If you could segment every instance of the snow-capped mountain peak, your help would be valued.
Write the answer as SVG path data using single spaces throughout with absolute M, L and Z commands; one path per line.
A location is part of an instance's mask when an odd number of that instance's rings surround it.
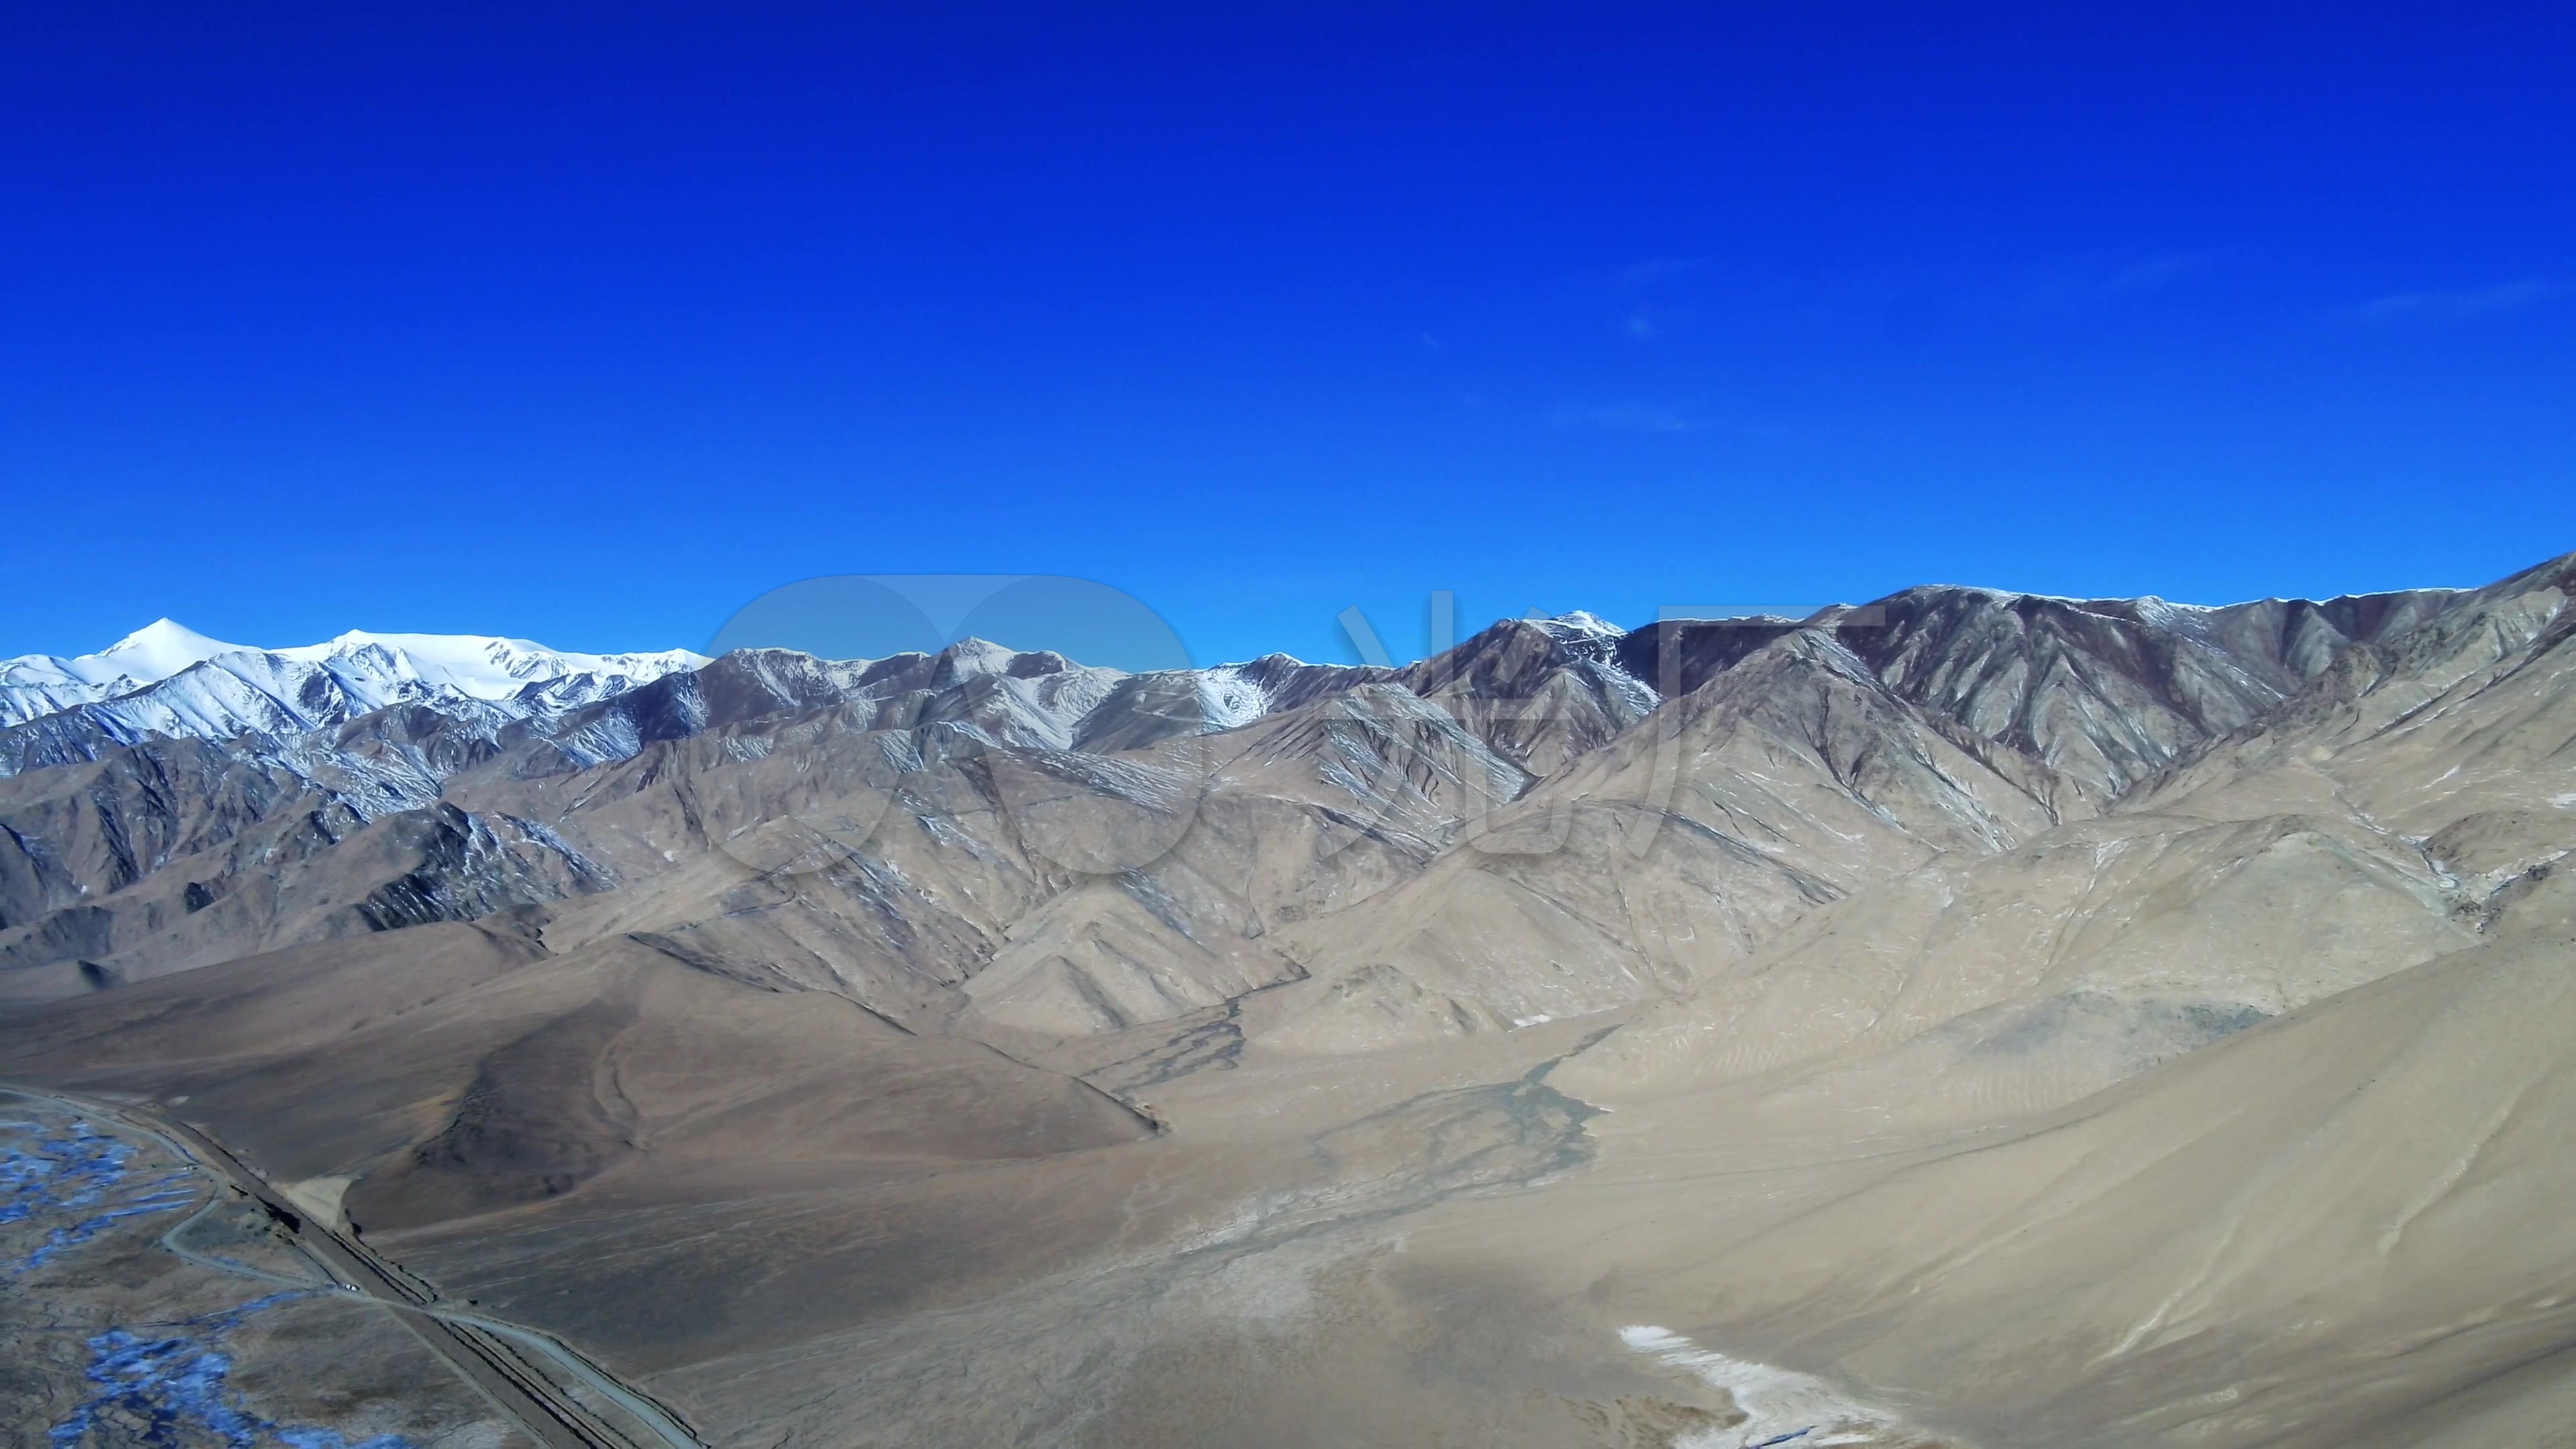
M 281 657 L 301 663 L 357 665 L 388 679 L 449 688 L 475 699 L 498 700 L 515 696 L 530 684 L 584 674 L 624 678 L 639 684 L 675 671 L 703 667 L 709 660 L 688 650 L 675 650 L 604 655 L 554 650 L 527 640 L 500 637 L 352 631 L 322 643 L 272 651 Z
M 243 647 L 206 637 L 165 616 L 97 652 L 76 656 L 29 655 L 0 661 L 0 726 L 12 725 L 37 716 L 121 695 L 163 681 L 211 658 L 242 651 Z
M 107 684 L 121 676 L 142 684 L 165 679 L 197 663 L 245 647 L 215 640 L 164 616 L 98 653 L 68 661 L 78 676 L 92 683 Z
M 32 655 L 0 662 L 0 730 L 78 711 L 86 726 L 47 725 L 65 741 L 93 736 L 117 742 L 155 734 L 222 738 L 245 729 L 264 733 L 324 726 L 396 702 L 444 697 L 484 701 L 513 715 L 567 708 L 708 663 L 686 649 L 605 655 L 553 650 L 526 640 L 466 635 L 347 633 L 318 644 L 268 650 L 217 641 L 164 618 L 96 653 L 72 657 Z M 68 743 L 0 753 L 0 774 L 55 756 Z
M 131 688 L 163 680 L 205 660 L 245 647 L 205 637 L 165 616 L 95 653 L 71 657 L 31 655 L 0 661 L 0 686 L 43 684 L 91 686 L 96 689 Z
M 1530 621 L 1560 640 L 1615 641 L 1625 636 L 1626 630 L 1588 611 L 1578 610 L 1553 616 L 1532 616 Z

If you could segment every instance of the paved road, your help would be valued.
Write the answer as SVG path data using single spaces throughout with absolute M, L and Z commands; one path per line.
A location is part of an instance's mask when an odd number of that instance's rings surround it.
M 255 1202 L 283 1227 L 339 1289 L 389 1310 L 532 1438 L 551 1449 L 702 1449 L 702 1442 L 674 1412 L 627 1385 L 552 1335 L 438 1302 L 434 1290 L 355 1239 L 311 1218 L 227 1149 L 198 1129 L 145 1107 L 19 1085 L 0 1089 L 117 1122 L 154 1137 Z M 316 1287 L 190 1252 L 177 1241 L 205 1210 L 164 1236 L 164 1245 L 195 1264 L 231 1274 L 307 1288 Z M 530 1366 L 514 1348 L 536 1357 L 619 1408 L 623 1424 L 570 1396 Z

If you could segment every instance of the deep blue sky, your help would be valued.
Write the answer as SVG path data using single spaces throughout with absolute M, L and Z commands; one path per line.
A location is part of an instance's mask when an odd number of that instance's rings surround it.
M 1863 598 L 1923 580 L 2201 600 L 2481 581 L 2576 544 L 2576 41 L 2566 5 L 2419 7 L 2420 17 L 2074 6 L 1970 20 L 1821 6 L 1168 7 L 592 7 L 536 2 L 503 8 L 23 5 L 0 15 L 0 653 L 93 649 L 161 613 L 245 643 L 301 643 L 349 628 L 513 633 L 576 649 L 700 644 L 747 598 L 806 574 L 1047 571 L 1106 579 L 1163 611 L 1199 658 L 1351 654 L 1332 616 L 1358 604 L 1401 652 L 1420 648 L 1426 592 L 1454 588 L 1468 618 L 1582 606 L 1633 623 L 1663 605 Z

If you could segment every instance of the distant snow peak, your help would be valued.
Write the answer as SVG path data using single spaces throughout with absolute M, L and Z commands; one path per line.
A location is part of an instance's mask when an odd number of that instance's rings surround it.
M 319 727 L 397 702 L 460 698 L 521 709 L 558 708 L 641 685 L 673 672 L 700 668 L 710 661 L 687 650 L 601 655 L 552 650 L 525 640 L 464 635 L 346 633 L 318 644 L 269 651 L 215 640 L 164 617 L 94 654 L 71 657 L 32 655 L 0 662 L 0 729 L 79 709 L 110 739 L 128 740 L 156 734 L 213 738 Z
M 688 650 L 600 655 L 556 650 L 522 639 L 466 635 L 382 634 L 352 630 L 323 643 L 272 651 L 283 659 L 334 667 L 333 674 L 345 674 L 351 669 L 384 682 L 409 682 L 433 688 L 444 687 L 473 698 L 497 700 L 516 696 L 531 684 L 581 675 L 621 678 L 638 685 L 678 671 L 703 667 L 709 660 Z
M 28 655 L 0 662 L 0 685 L 76 684 L 102 688 L 120 685 L 131 687 L 157 682 L 205 660 L 244 648 L 201 635 L 165 617 L 129 634 L 104 650 L 75 657 Z
M 1587 611 L 1578 610 L 1554 616 L 1532 616 L 1529 621 L 1559 640 L 1615 641 L 1626 636 L 1626 630 Z
M 0 661 L 0 727 L 14 725 L 35 717 L 121 695 L 162 681 L 210 659 L 242 648 L 209 638 L 164 617 L 93 654 L 70 657 L 31 655 Z
M 100 653 L 69 661 L 91 682 L 106 683 L 121 675 L 140 683 L 156 682 L 218 655 L 239 651 L 243 646 L 217 641 L 164 616 L 132 633 Z
M 1009 674 L 1019 654 L 1003 645 L 971 636 L 954 641 L 942 652 L 955 676 L 966 678 Z

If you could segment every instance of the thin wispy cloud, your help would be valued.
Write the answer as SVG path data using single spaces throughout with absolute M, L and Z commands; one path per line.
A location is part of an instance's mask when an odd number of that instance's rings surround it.
M 1628 399 L 1597 403 L 1573 404 L 1561 408 L 1551 417 L 1555 427 L 1649 434 L 1672 434 L 1704 430 L 1709 424 L 1691 412 L 1675 405 L 1640 399 Z
M 1689 307 L 1649 302 L 1625 309 L 1619 324 L 1622 333 L 1633 342 L 1650 342 L 1681 330 L 1694 311 Z
M 2366 321 L 2451 323 L 2520 310 L 2576 296 L 2576 287 L 2557 281 L 2533 278 L 2478 288 L 2421 291 L 2393 294 L 2373 299 L 2353 309 L 2353 314 Z
M 2156 292 L 2214 265 L 2222 254 L 2210 249 L 2186 249 L 2144 254 L 2131 253 L 2094 256 L 2069 264 L 2028 292 L 2027 301 L 2042 307 L 2057 308 L 2089 305 Z
M 2189 274 L 2205 269 L 2215 260 L 2216 254 L 2209 251 L 2182 251 L 2140 260 L 2115 269 L 2102 283 L 2102 290 L 2113 295 L 2155 290 Z
M 1631 288 L 1647 286 L 1706 268 L 1714 264 L 1716 258 L 1697 256 L 1648 258 L 1623 268 L 1617 274 L 1617 282 Z
M 1615 275 L 1614 314 L 1620 331 L 1632 342 L 1648 343 L 1674 332 L 1692 310 L 1687 300 L 1674 300 L 1677 291 L 1686 299 L 1693 289 L 1684 280 L 1714 265 L 1713 257 L 1666 257 L 1645 260 L 1620 269 Z

